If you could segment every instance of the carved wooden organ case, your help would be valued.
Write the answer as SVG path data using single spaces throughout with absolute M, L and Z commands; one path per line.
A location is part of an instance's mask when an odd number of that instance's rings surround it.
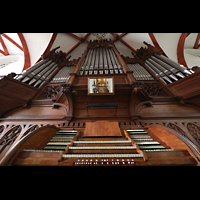
M 0 145 L 5 138 L 1 133 L 5 132 L 6 127 L 10 128 L 17 123 L 26 125 L 16 128 L 17 135 L 25 127 L 27 132 L 31 128 L 39 127 L 47 125 L 54 125 L 59 128 L 69 128 L 73 129 L 84 128 L 86 122 L 101 120 L 113 121 L 118 122 L 121 129 L 128 129 L 134 126 L 147 126 L 153 124 L 160 124 L 175 130 L 188 138 L 191 142 L 200 147 L 199 120 L 199 98 L 200 92 L 191 77 L 196 80 L 199 78 L 200 74 L 197 69 L 195 73 L 166 57 L 162 55 L 162 50 L 156 48 L 151 45 L 144 42 L 147 47 L 142 47 L 135 52 L 132 52 L 133 56 L 129 57 L 121 55 L 111 40 L 100 40 L 91 41 L 81 57 L 70 61 L 66 54 L 61 51 L 57 51 L 58 47 L 41 56 L 42 60 L 24 72 L 20 75 L 12 74 L 0 80 L 1 90 L 0 92 L 6 94 L 0 98 L 5 106 L 0 109 L 0 117 L 3 124 L 0 128 Z M 195 91 L 182 91 L 186 83 L 193 84 L 196 89 Z M 98 84 L 98 91 L 94 89 L 92 96 L 88 92 L 90 87 L 97 87 L 97 83 L 103 83 L 103 85 Z M 3 143 L 12 145 L 14 140 Z M 11 98 L 17 99 L 13 105 Z M 13 90 L 9 94 L 8 90 Z M 112 84 L 112 93 L 110 88 Z M 2 150 L 6 149 L 6 145 Z

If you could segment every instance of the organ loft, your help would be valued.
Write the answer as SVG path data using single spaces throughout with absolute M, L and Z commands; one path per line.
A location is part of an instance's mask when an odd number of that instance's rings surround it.
M 133 52 L 131 57 L 124 56 L 120 53 L 111 40 L 99 38 L 98 40 L 91 40 L 80 58 L 72 60 L 58 47 L 41 56 L 41 60 L 21 74 L 17 75 L 13 73 L 3 77 L 0 82 L 0 165 L 5 166 L 121 166 L 200 165 L 200 87 L 198 83 L 200 72 L 198 68 L 194 71 L 184 67 L 165 56 L 161 50 L 145 42 L 146 47 Z

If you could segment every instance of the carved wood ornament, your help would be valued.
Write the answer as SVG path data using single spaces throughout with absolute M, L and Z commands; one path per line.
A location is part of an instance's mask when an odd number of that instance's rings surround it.
M 50 85 L 46 86 L 46 87 L 43 92 L 39 98 L 40 99 L 56 99 L 56 98 L 58 94 L 61 90 L 61 86 L 59 85 Z
M 144 90 L 148 95 L 150 97 L 166 96 L 168 96 L 162 88 L 156 83 L 144 83 L 142 86 Z
M 41 56 L 44 60 L 45 59 L 49 58 L 59 64 L 59 67 L 62 67 L 66 65 L 69 66 L 73 65 L 77 65 L 78 61 L 79 63 L 80 57 L 76 59 L 74 59 L 70 61 L 69 60 L 71 56 L 68 57 L 68 59 L 66 53 L 60 50 L 61 51 L 57 52 L 55 51 L 61 47 L 59 46 L 58 46 L 47 53 Z
M 98 40 L 90 41 L 90 43 L 89 43 L 87 48 L 90 49 L 97 48 L 98 47 L 102 47 L 107 48 L 115 46 L 114 45 L 114 44 L 111 40 L 110 38 L 110 40 L 104 39 L 99 38 Z
M 200 127 L 195 124 L 191 123 L 188 123 L 187 126 L 188 130 L 193 137 L 198 143 L 199 145 L 200 143 Z

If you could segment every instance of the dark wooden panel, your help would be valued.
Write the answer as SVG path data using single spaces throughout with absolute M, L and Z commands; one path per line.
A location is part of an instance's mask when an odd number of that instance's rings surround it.
M 13 109 L 21 106 L 25 106 L 26 102 L 30 100 L 36 93 L 38 90 L 35 88 L 26 84 L 8 77 L 4 77 L 4 78 L 0 80 L 0 104 L 1 106 L 0 111 L 0 115 L 3 115 Z
M 195 73 L 188 76 L 175 82 L 168 85 L 169 88 L 178 96 L 183 96 L 184 100 L 185 99 L 196 96 L 200 94 L 200 86 L 199 82 L 200 78 L 200 71 L 196 71 Z

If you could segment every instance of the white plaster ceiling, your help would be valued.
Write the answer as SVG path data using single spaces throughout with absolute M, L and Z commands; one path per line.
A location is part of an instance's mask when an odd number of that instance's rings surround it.
M 20 73 L 25 69 L 33 65 L 39 60 L 41 55 L 48 50 L 50 50 L 58 46 L 60 46 L 62 51 L 67 53 L 72 57 L 69 59 L 74 59 L 80 57 L 83 53 L 87 46 L 89 41 L 97 38 L 93 34 L 85 33 L 72 33 L 74 34 L 66 33 L 5 33 L 0 36 L 0 63 L 5 62 L 10 59 L 13 63 L 9 63 L 4 67 L 0 68 L 0 75 L 6 75 L 11 72 Z M 165 53 L 168 57 L 177 62 L 177 48 L 180 38 L 182 34 L 180 33 L 124 33 L 107 33 L 105 38 L 113 40 L 115 39 L 116 35 L 121 36 L 120 40 L 115 41 L 114 43 L 119 52 L 125 56 L 132 56 L 131 52 L 145 46 L 142 41 L 145 41 L 150 44 L 159 46 Z M 185 59 L 188 65 L 188 67 L 192 67 L 193 64 L 200 66 L 200 57 L 192 55 L 187 49 L 189 53 L 185 52 Z M 192 33 L 185 39 L 185 47 L 188 49 L 193 49 L 194 43 L 197 37 L 197 33 Z M 80 39 L 86 37 L 85 42 L 80 42 Z M 11 58 L 13 55 L 16 55 L 17 57 Z M 195 60 L 195 62 L 191 62 L 191 59 Z M 197 48 L 198 52 L 194 50 L 197 54 L 199 51 Z M 14 58 L 18 61 L 14 61 L 13 62 Z

